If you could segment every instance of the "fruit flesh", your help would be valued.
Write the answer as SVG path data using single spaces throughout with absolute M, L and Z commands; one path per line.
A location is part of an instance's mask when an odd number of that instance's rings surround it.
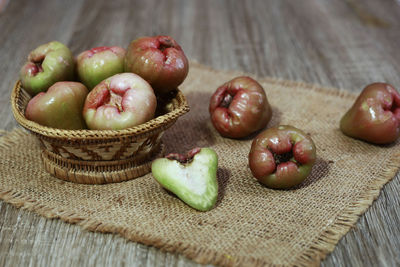
M 254 139 L 249 156 L 249 165 L 253 175 L 256 178 L 262 183 L 271 188 L 283 189 L 292 187 L 302 182 L 310 173 L 316 158 L 316 149 L 312 139 L 303 132 L 295 127 L 283 125 L 278 127 L 270 128 L 260 134 Z
M 152 172 L 155 179 L 166 189 L 172 192 L 183 201 L 190 206 L 201 211 L 206 211 L 211 209 L 216 203 L 218 192 L 218 185 L 216 177 L 217 174 L 218 160 L 217 154 L 211 149 L 207 148 L 202 148 L 195 152 L 189 152 L 187 156 L 184 156 L 177 154 L 166 156 L 170 158 L 163 158 L 155 160 L 152 165 Z

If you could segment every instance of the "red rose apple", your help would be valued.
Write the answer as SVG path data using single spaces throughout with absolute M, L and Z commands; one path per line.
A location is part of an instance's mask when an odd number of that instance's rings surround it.
M 90 50 L 85 51 L 79 54 L 77 58 L 77 71 L 79 79 L 91 90 L 93 88 L 102 81 L 107 78 L 115 74 L 124 72 L 124 60 L 126 51 L 122 48 L 117 46 L 110 47 L 97 47 Z
M 119 130 L 135 126 L 143 123 L 153 118 L 155 113 L 157 103 L 155 95 L 150 85 L 138 75 L 131 73 L 117 74 L 103 81 L 94 88 L 88 95 L 85 102 L 83 113 L 86 123 L 89 129 L 100 129 Z
M 253 140 L 249 157 L 249 165 L 253 176 L 268 187 L 280 189 L 289 188 L 301 183 L 310 173 L 316 159 L 316 149 L 314 143 L 311 138 L 302 131 L 292 126 L 277 126 L 279 127 L 270 128 L 262 132 Z
M 393 86 L 385 83 L 373 83 L 364 88 L 364 89 L 348 112 L 343 116 L 340 122 L 340 128 L 343 133 L 349 136 L 373 143 L 378 144 L 387 144 L 395 141 L 400 135 L 400 95 Z
M 82 129 L 86 128 L 82 114 L 82 110 L 88 91 L 86 87 L 82 84 L 77 82 L 57 82 L 48 89 L 46 93 L 42 92 L 38 94 L 30 100 L 25 111 L 25 115 L 27 119 L 34 121 L 42 125 L 55 128 L 66 129 Z
M 188 61 L 182 49 L 172 37 L 168 36 L 157 36 L 153 37 L 142 37 L 131 42 L 127 50 L 127 53 L 125 59 L 125 71 L 136 73 L 150 83 L 156 93 L 166 93 L 176 89 L 185 79 L 188 73 Z
M 245 137 L 256 131 L 265 127 L 271 118 L 272 114 L 272 110 L 269 104 L 264 90 L 260 84 L 252 78 L 243 76 L 244 77 L 238 77 L 220 86 L 212 96 L 210 102 L 209 111 L 213 125 L 222 136 L 233 138 L 240 138 Z

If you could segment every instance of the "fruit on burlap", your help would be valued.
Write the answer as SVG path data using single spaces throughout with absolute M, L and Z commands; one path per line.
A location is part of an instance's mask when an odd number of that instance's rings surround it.
M 312 139 L 301 130 L 292 126 L 282 125 L 281 126 L 270 128 L 262 132 L 253 140 L 249 156 L 249 166 L 253 175 L 260 182 L 270 188 L 281 189 L 290 188 L 299 184 L 305 180 L 310 173 L 316 159 L 316 148 Z
M 122 73 L 110 77 L 98 84 L 87 96 L 83 110 L 83 115 L 89 129 L 106 130 L 119 130 L 135 126 L 151 120 L 154 116 L 157 104 L 156 97 L 150 85 L 138 75 L 131 73 Z
M 207 211 L 213 208 L 216 202 L 218 193 L 217 173 L 218 165 L 218 157 L 214 150 L 207 148 L 194 148 L 185 155 L 175 153 L 167 155 L 165 158 L 156 159 L 152 164 L 152 173 L 154 177 L 162 187 L 173 193 L 184 202 L 193 208 L 200 211 Z
M 188 73 L 189 67 L 188 60 L 179 44 L 170 36 L 156 36 L 152 37 L 141 37 L 131 42 L 127 50 L 127 53 L 125 59 L 125 71 L 136 73 L 150 83 L 156 94 L 164 94 L 174 90 L 184 81 Z
M 340 128 L 343 133 L 351 137 L 359 139 L 376 144 L 386 144 L 394 142 L 400 135 L 400 95 L 392 85 L 385 83 L 374 83 L 365 87 L 356 100 L 352 107 L 345 113 L 340 122 Z
M 26 118 L 45 126 L 62 129 L 85 129 L 86 127 L 85 122 L 83 118 L 82 111 L 85 100 L 89 90 L 82 84 L 77 82 L 67 82 L 57 82 L 50 87 L 46 92 L 41 92 L 31 99 L 28 103 L 25 113 Z
M 74 60 L 71 51 L 63 44 L 57 41 L 54 41 L 41 45 L 28 54 L 28 60 L 20 70 L 20 78 L 23 88 L 32 96 L 45 91 L 56 82 L 61 81 L 71 81 L 74 77 Z
M 271 119 L 272 114 L 272 110 L 268 101 L 264 90 L 260 84 L 252 78 L 245 76 L 237 77 L 221 85 L 212 96 L 210 100 L 209 109 L 211 120 L 215 128 L 222 136 L 232 138 L 243 138 L 265 127 Z

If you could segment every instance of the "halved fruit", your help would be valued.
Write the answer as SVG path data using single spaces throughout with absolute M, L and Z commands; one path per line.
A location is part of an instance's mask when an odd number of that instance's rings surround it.
M 207 211 L 213 208 L 216 202 L 218 193 L 217 173 L 218 165 L 218 157 L 214 150 L 207 148 L 194 148 L 185 155 L 177 154 L 173 153 L 168 155 L 164 158 L 156 159 L 152 164 L 152 174 L 161 186 L 175 194 L 179 198 L 191 207 L 200 211 Z

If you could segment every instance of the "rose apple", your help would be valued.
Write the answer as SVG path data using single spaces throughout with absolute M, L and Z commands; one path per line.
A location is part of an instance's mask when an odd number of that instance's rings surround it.
M 393 86 L 385 83 L 374 83 L 365 87 L 352 106 L 342 118 L 340 122 L 340 128 L 343 133 L 349 136 L 376 144 L 387 144 L 395 141 L 400 136 L 400 95 Z
M 270 128 L 262 132 L 253 140 L 249 156 L 249 165 L 253 176 L 268 187 L 279 189 L 289 188 L 301 183 L 309 174 L 316 159 L 316 148 L 311 138 L 302 131 L 292 126 L 277 126 L 279 127 Z
M 79 54 L 77 58 L 77 71 L 79 79 L 87 86 L 90 91 L 93 88 L 102 81 L 107 78 L 115 74 L 124 72 L 124 60 L 126 51 L 122 47 L 113 46 L 111 47 L 97 47 L 90 50 L 85 51 Z
M 184 81 L 188 73 L 188 61 L 182 49 L 172 37 L 168 36 L 156 36 L 154 37 L 141 37 L 131 42 L 127 50 L 125 61 L 125 71 L 136 73 L 150 83 L 156 93 L 166 93 L 175 89 Z
M 86 128 L 82 114 L 82 110 L 86 97 L 88 93 L 88 89 L 82 84 L 77 82 L 57 82 L 49 88 L 46 92 L 41 92 L 31 99 L 28 103 L 25 113 L 26 118 L 45 126 L 63 129 L 82 129 Z
M 243 76 L 244 77 L 237 77 L 219 87 L 210 99 L 209 112 L 211 116 L 211 120 L 214 126 L 221 135 L 225 137 L 236 138 L 240 138 L 245 137 L 252 133 L 265 127 L 271 118 L 272 114 L 272 110 L 269 104 L 264 90 L 260 84 L 252 78 Z
M 162 187 L 173 193 L 192 208 L 202 211 L 208 211 L 215 205 L 218 193 L 217 173 L 218 165 L 218 158 L 216 153 L 210 148 L 194 148 L 185 155 L 175 154 L 169 154 L 164 158 L 156 159 L 152 164 L 152 173 L 154 177 Z
M 138 75 L 131 73 L 122 73 L 110 77 L 98 84 L 88 95 L 85 102 L 83 113 L 86 122 L 89 129 L 100 129 L 119 130 L 135 126 L 143 123 L 153 118 L 155 113 L 157 103 L 155 95 L 150 85 Z
M 59 81 L 64 81 L 73 80 L 74 72 L 74 60 L 71 52 L 64 44 L 54 41 L 49 43 L 41 45 L 31 52 L 28 57 L 28 62 L 20 69 L 20 79 L 23 87 L 27 92 L 33 96 L 40 92 L 46 91 L 50 86 Z

